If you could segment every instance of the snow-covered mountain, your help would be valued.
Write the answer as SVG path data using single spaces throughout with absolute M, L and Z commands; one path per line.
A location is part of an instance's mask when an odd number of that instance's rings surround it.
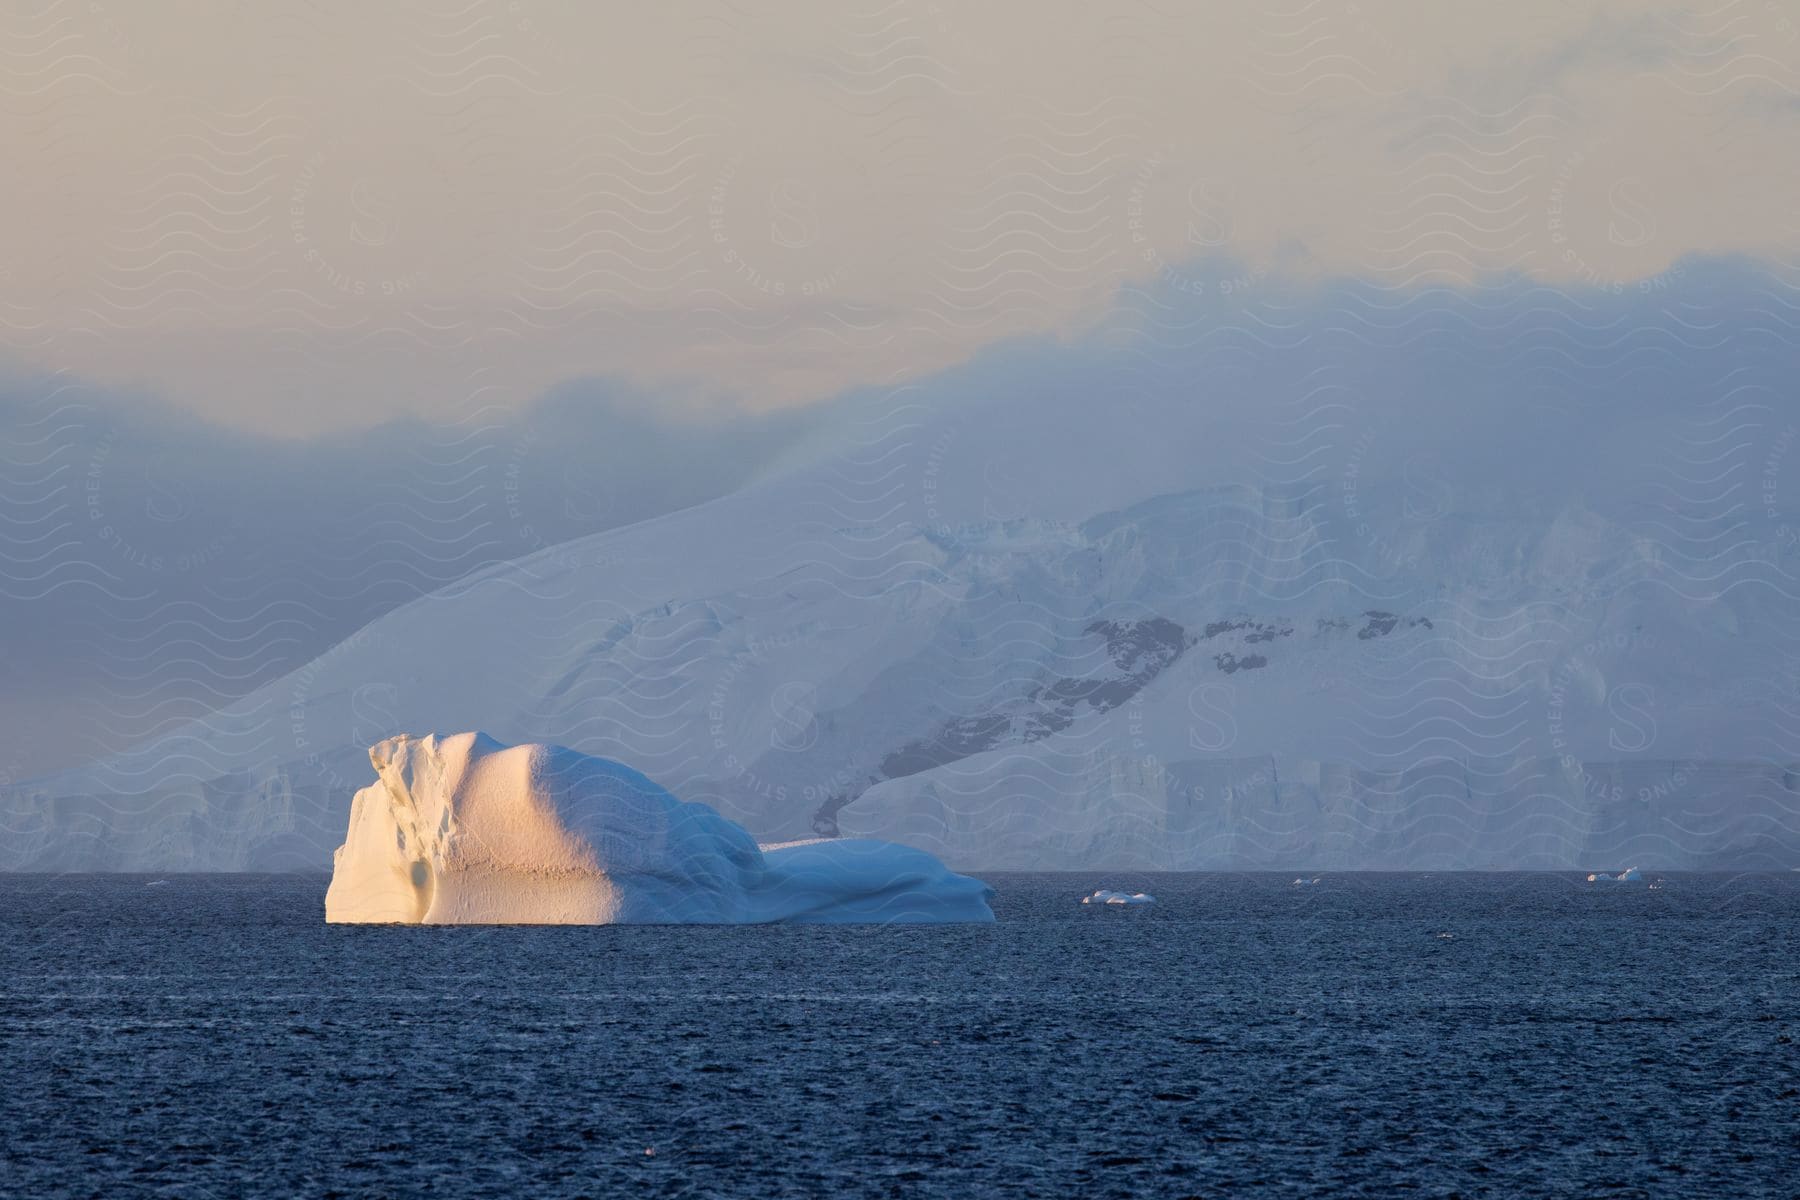
M 1030 380 L 1029 395 L 982 399 L 983 366 L 926 402 L 906 392 L 872 401 L 776 476 L 717 501 L 493 567 L 388 614 L 290 677 L 131 753 L 6 791 L 0 867 L 19 869 L 323 867 L 342 836 L 351 793 L 368 783 L 367 746 L 394 734 L 483 728 L 503 740 L 551 742 L 629 763 L 683 798 L 708 803 L 765 842 L 830 833 L 902 840 L 964 868 L 1792 866 L 1800 861 L 1800 559 L 1795 552 L 1791 408 L 1749 383 L 1694 392 L 1679 380 L 1591 405 L 1536 399 L 1501 406 L 1467 380 L 1468 403 L 1434 405 L 1442 367 L 1426 356 L 1405 378 L 1351 388 L 1301 364 L 1256 384 L 1272 400 L 1227 418 L 1176 392 L 1118 389 L 1116 368 Z

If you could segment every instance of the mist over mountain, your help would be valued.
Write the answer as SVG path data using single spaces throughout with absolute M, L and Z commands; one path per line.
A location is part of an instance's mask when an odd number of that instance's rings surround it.
M 366 782 L 365 746 L 396 732 L 481 728 L 504 740 L 546 740 L 629 763 L 685 799 L 704 800 L 764 839 L 820 834 L 893 836 L 967 866 L 1573 866 L 1626 859 L 1673 866 L 1800 863 L 1796 505 L 1794 291 L 1756 264 L 1694 262 L 1643 288 L 1568 293 L 1506 280 L 1480 292 L 1392 293 L 1360 284 L 1255 298 L 1128 292 L 1108 325 L 1068 344 L 1013 343 L 925 385 L 850 397 L 783 449 L 780 468 L 715 500 L 490 565 L 389 612 L 283 678 L 138 749 L 8 790 L 9 866 L 316 866 L 341 831 L 349 793 Z
M 216 425 L 142 397 L 105 392 L 64 378 L 20 379 L 0 388 L 0 462 L 5 468 L 6 521 L 0 523 L 1 603 L 7 616 L 0 665 L 15 685 L 0 695 L 0 780 L 10 781 L 111 753 L 208 711 L 300 666 L 384 612 L 489 564 L 712 498 L 752 479 L 830 408 L 764 415 L 692 414 L 653 404 L 623 385 L 601 381 L 568 384 L 518 413 L 475 405 L 459 421 L 393 421 L 356 433 L 302 441 L 260 436 Z

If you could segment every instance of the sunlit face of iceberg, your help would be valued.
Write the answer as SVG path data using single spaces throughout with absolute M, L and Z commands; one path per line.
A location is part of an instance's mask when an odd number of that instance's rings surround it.
M 954 874 L 928 853 L 897 844 L 863 839 L 828 840 L 762 848 L 739 826 L 705 805 L 682 802 L 645 776 L 619 763 L 545 745 L 506 746 L 478 732 L 442 738 L 399 736 L 379 743 L 369 752 L 378 780 L 354 797 L 345 844 L 336 851 L 325 913 L 330 923 L 537 924 L 991 921 L 990 889 L 978 880 Z

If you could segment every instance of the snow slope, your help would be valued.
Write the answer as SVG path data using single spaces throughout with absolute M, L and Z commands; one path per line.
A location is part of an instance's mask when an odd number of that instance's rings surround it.
M 1497 316 L 1475 312 L 1410 332 L 1444 339 L 1404 356 L 1375 356 L 1352 328 L 1330 360 L 1257 351 L 1252 403 L 1213 405 L 1104 361 L 1006 373 L 1015 390 L 987 395 L 996 366 L 979 364 L 935 394 L 876 397 L 778 476 L 708 504 L 495 566 L 391 613 L 285 679 L 127 754 L 0 793 L 0 868 L 152 869 L 322 866 L 366 775 L 362 748 L 406 729 L 487 729 L 506 742 L 551 742 L 624 762 L 769 841 L 847 834 L 899 841 L 970 868 L 1654 868 L 1800 865 L 1800 557 L 1793 531 L 1800 467 L 1786 395 L 1717 354 L 1663 352 L 1687 327 L 1591 332 L 1606 354 L 1538 347 L 1525 333 L 1542 298 L 1527 295 L 1493 344 L 1456 330 Z M 1542 351 L 1543 387 L 1522 397 L 1494 395 L 1504 361 Z
M 356 794 L 325 902 L 327 920 L 335 923 L 540 924 L 990 921 L 985 884 L 949 872 L 933 858 L 904 846 L 854 839 L 760 848 L 744 830 L 703 805 L 685 803 L 623 764 L 541 744 L 505 747 L 480 733 L 445 738 L 396 736 L 369 749 L 378 780 Z

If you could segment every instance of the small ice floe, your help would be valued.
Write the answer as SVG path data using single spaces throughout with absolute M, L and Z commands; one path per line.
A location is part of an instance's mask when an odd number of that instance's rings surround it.
M 1620 883 L 1643 882 L 1643 877 L 1639 868 L 1633 867 L 1627 869 L 1616 876 L 1603 873 L 1590 873 L 1587 877 L 1587 881 L 1591 883 Z
M 1454 940 L 1456 935 L 1452 932 L 1444 931 L 1440 931 L 1435 934 L 1435 938 L 1443 940 Z
M 1309 878 L 1301 877 L 1297 877 L 1292 882 L 1292 886 L 1300 887 L 1305 886 L 1313 886 L 1321 883 L 1321 877 L 1313 877 Z
M 1128 893 L 1101 889 L 1081 899 L 1083 904 L 1100 904 L 1117 906 L 1150 904 L 1155 902 L 1155 898 L 1147 893 Z
M 166 886 L 169 881 L 165 879 L 158 879 L 146 883 L 145 887 L 151 887 Z

